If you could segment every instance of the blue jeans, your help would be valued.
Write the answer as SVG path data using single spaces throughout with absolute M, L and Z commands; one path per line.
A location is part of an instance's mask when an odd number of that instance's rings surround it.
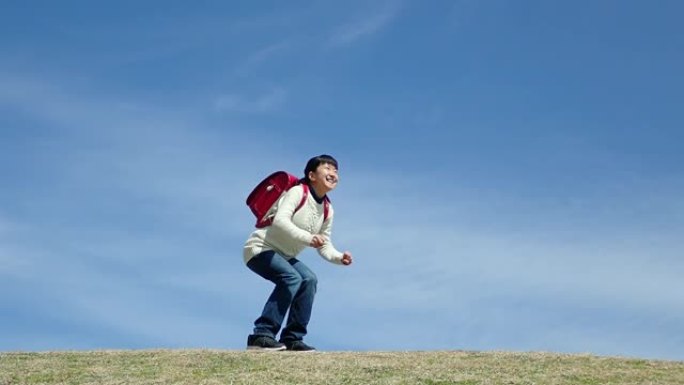
M 274 283 L 275 287 L 264 307 L 261 316 L 255 321 L 254 334 L 269 336 L 275 338 L 281 327 L 286 314 L 289 308 L 289 314 L 286 326 L 282 331 L 280 338 L 280 342 L 302 340 L 307 333 L 307 326 L 310 319 L 313 302 L 317 287 L 317 277 L 304 263 L 294 258 L 288 260 L 273 251 L 265 251 L 250 259 L 247 264 L 250 269 L 265 279 Z

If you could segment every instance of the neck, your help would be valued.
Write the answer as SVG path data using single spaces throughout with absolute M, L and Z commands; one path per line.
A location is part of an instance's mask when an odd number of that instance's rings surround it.
M 325 197 L 325 196 L 327 192 L 325 188 L 321 188 L 320 186 L 316 186 L 309 182 L 308 184 L 310 188 L 310 190 L 315 200 L 320 203 Z

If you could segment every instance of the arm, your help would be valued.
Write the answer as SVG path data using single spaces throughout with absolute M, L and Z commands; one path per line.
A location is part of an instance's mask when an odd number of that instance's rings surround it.
M 329 217 L 325 220 L 319 233 L 321 235 L 324 237 L 325 241 L 323 245 L 317 249 L 319 254 L 323 258 L 332 263 L 339 264 L 346 264 L 343 262 L 343 258 L 346 253 L 342 253 L 335 248 L 331 241 L 331 236 L 333 220 L 333 211 L 331 207 L 330 209 Z

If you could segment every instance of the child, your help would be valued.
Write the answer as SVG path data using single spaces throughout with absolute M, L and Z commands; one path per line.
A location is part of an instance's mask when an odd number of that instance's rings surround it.
M 302 341 L 306 334 L 317 285 L 317 276 L 304 264 L 295 257 L 308 246 L 316 248 L 319 254 L 330 262 L 347 266 L 353 262 L 351 253 L 337 251 L 330 240 L 334 213 L 332 206 L 327 200 L 326 194 L 334 189 L 338 183 L 338 162 L 330 155 L 321 155 L 308 160 L 301 183 L 288 190 L 279 200 L 272 225 L 254 231 L 247 240 L 244 249 L 244 259 L 249 269 L 264 278 L 274 283 L 275 287 L 264 307 L 261 316 L 255 321 L 253 333 L 248 336 L 247 349 L 270 350 L 312 351 L 316 350 Z M 300 209 L 296 210 L 303 197 L 304 191 L 304 184 L 308 185 L 309 192 L 305 203 Z M 286 324 L 280 335 L 279 342 L 275 340 L 289 308 L 289 314 Z M 324 221 L 326 203 L 328 207 L 327 217 Z

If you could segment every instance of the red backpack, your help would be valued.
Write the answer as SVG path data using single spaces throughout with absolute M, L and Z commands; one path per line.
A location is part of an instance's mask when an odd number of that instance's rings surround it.
M 246 201 L 247 204 L 256 218 L 256 228 L 261 228 L 266 227 L 272 224 L 273 220 L 272 216 L 266 216 L 271 208 L 286 191 L 300 183 L 300 179 L 295 176 L 284 171 L 277 171 L 267 177 L 257 185 L 249 195 Z M 294 212 L 298 211 L 305 204 L 309 191 L 309 185 L 303 184 L 304 193 L 300 202 Z M 329 200 L 326 195 L 324 199 L 324 221 L 328 218 L 329 208 Z

